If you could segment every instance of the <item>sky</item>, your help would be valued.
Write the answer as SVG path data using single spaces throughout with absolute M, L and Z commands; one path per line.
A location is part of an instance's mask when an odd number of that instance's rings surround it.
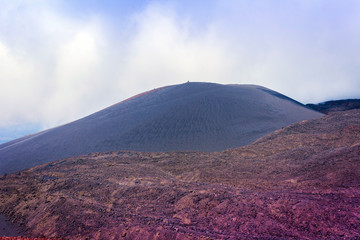
M 83 117 L 141 92 L 164 86 L 188 82 L 212 82 L 226 84 L 255 84 L 265 86 L 304 103 L 316 103 L 335 99 L 360 98 L 360 1 L 354 0 L 191 0 L 136 0 L 0 0 L 0 143 L 25 134 L 60 125 Z

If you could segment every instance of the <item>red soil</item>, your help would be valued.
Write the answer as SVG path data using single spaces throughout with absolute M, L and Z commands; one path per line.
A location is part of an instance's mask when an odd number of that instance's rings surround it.
M 8 175 L 0 184 L 0 210 L 12 219 L 25 225 L 28 231 L 28 236 L 71 239 L 277 239 L 360 239 L 360 110 L 346 112 L 330 114 L 321 119 L 301 122 L 279 130 L 247 146 L 218 153 L 184 152 L 159 153 L 119 152 L 96 153 L 49 163 L 15 174 Z
M 36 238 L 20 237 L 0 237 L 0 240 L 56 240 L 56 239 L 40 238 Z

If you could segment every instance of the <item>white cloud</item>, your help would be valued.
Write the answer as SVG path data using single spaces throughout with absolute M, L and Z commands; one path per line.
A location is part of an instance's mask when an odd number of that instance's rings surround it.
M 1 85 L 0 92 L 2 117 L 0 119 L 0 126 L 16 125 L 20 123 L 40 123 L 45 127 L 54 126 L 81 117 L 98 109 L 103 102 L 94 96 L 102 90 L 105 84 L 108 87 L 102 76 L 107 76 L 103 51 L 108 51 L 101 28 L 102 22 L 95 16 L 90 16 L 85 20 L 73 19 L 56 11 L 52 6 L 43 4 L 37 5 L 15 4 L 1 11 L 1 20 L 6 23 L 1 26 L 0 41 L 0 81 Z M 18 11 L 16 15 L 9 14 L 12 11 Z M 21 33 L 20 37 L 15 35 L 15 33 Z M 7 30 L 10 34 L 4 34 Z M 19 18 L 19 14 L 24 18 Z
M 0 43 L 0 77 L 1 81 L 0 94 L 1 124 L 10 125 L 15 121 L 20 122 L 22 117 L 26 118 L 29 120 L 36 120 L 30 109 L 32 105 L 36 105 L 38 99 L 32 97 L 37 94 L 39 89 L 33 89 L 33 84 L 36 84 L 37 76 L 34 64 L 22 54 L 17 52 L 14 52 L 1 42 Z M 23 100 L 27 98 L 27 102 Z M 33 81 L 28 80 L 33 78 Z
M 96 86 L 102 79 L 99 73 L 101 72 L 101 56 L 99 52 L 98 39 L 97 31 L 91 27 L 80 29 L 73 34 L 71 39 L 63 43 L 56 49 L 54 70 L 51 76 L 51 92 L 44 107 L 44 115 L 43 117 L 46 122 L 53 123 L 57 121 L 77 117 L 81 117 L 80 113 L 88 95 L 96 94 Z
M 164 9 L 158 5 L 152 5 L 142 13 L 138 14 L 134 17 L 134 25 L 136 28 L 134 35 L 128 47 L 126 62 L 121 68 L 119 75 L 119 86 L 124 89 L 129 89 L 134 95 L 139 89 L 145 90 L 165 85 L 180 83 L 188 81 L 204 81 L 217 82 L 224 78 L 228 75 L 230 62 L 226 55 L 225 47 L 220 38 L 209 28 L 200 35 L 191 32 L 190 23 L 185 19 L 179 19 L 174 12 L 168 9 Z
M 360 9 L 358 1 L 348 1 L 344 4 L 336 1 L 278 1 L 274 2 L 254 1 L 220 1 L 218 7 L 222 15 L 219 35 L 228 40 L 228 46 L 232 49 L 231 58 L 233 65 L 232 74 L 239 83 L 247 82 L 266 86 L 303 102 L 316 102 L 345 97 L 360 97 L 360 82 L 359 77 L 360 71 L 353 66 L 360 65 L 359 56 L 360 50 L 357 46 L 360 39 L 360 17 L 358 13 Z
M 183 1 L 176 4 L 150 3 L 130 14 L 121 17 L 121 25 L 115 22 L 120 20 L 116 15 L 103 17 L 106 12 L 88 10 L 75 15 L 64 10 L 63 4 L 72 2 L 39 0 L 29 1 L 0 1 L 0 127 L 28 123 L 40 123 L 44 127 L 50 127 L 79 118 L 141 92 L 158 87 L 190 81 L 203 81 L 223 83 L 247 83 L 264 85 L 303 102 L 317 102 L 335 98 L 360 97 L 360 67 L 360 50 L 357 45 L 360 40 L 360 5 L 352 0 L 343 5 L 335 1 L 278 1 L 274 2 L 258 1 L 207 1 L 206 12 L 198 15 L 188 6 L 181 8 Z

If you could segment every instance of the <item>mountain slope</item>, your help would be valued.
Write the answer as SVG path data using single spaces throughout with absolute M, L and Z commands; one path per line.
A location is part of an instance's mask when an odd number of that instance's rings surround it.
M 271 90 L 259 86 L 249 85 L 224 85 L 208 83 L 187 83 L 157 89 L 141 94 L 74 122 L 38 133 L 7 143 L 0 145 L 0 174 L 13 172 L 43 163 L 63 158 L 94 152 L 128 150 L 152 152 L 165 151 L 218 151 L 245 145 L 266 134 L 295 122 L 307 119 L 319 118 L 323 115 L 318 113 L 287 97 Z
M 317 111 L 327 114 L 331 112 L 338 111 L 345 111 L 355 109 L 360 109 L 360 99 L 346 99 L 342 100 L 337 100 L 329 101 L 317 104 L 307 104 L 306 106 Z
M 0 211 L 9 215 L 11 219 L 23 223 L 28 229 L 29 236 L 41 236 L 70 239 L 262 239 L 360 239 L 360 110 L 353 111 L 332 113 L 320 119 L 305 121 L 291 125 L 268 135 L 247 146 L 213 153 L 193 152 L 143 153 L 137 152 L 117 152 L 95 153 L 79 157 L 75 157 L 41 165 L 17 174 L 11 174 L 0 180 Z

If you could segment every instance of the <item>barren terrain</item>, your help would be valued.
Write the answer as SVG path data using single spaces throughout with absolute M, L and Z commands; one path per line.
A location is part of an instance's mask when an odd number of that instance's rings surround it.
M 192 151 L 200 151 L 213 152 L 243 146 L 277 129 L 302 120 L 318 118 L 324 115 L 311 109 L 281 94 L 261 86 L 249 85 L 225 85 L 210 83 L 186 83 L 161 88 L 140 94 L 79 120 L 34 134 L 0 145 L 0 174 L 17 172 L 47 162 L 96 152 L 115 151 L 125 150 L 147 152 Z
M 216 153 L 191 152 L 144 153 L 127 151 L 95 153 L 44 164 L 16 174 L 10 174 L 0 180 L 0 210 L 13 220 L 23 224 L 27 230 L 28 236 L 71 239 L 272 239 L 358 239 L 360 235 L 360 109 L 330 114 L 320 119 L 304 121 L 291 125 L 266 136 L 247 146 Z
M 340 111 L 345 111 L 355 109 L 360 109 L 360 99 L 346 99 L 342 100 L 334 100 L 321 103 L 317 104 L 306 104 L 306 106 L 320 112 L 327 114 L 331 112 Z

